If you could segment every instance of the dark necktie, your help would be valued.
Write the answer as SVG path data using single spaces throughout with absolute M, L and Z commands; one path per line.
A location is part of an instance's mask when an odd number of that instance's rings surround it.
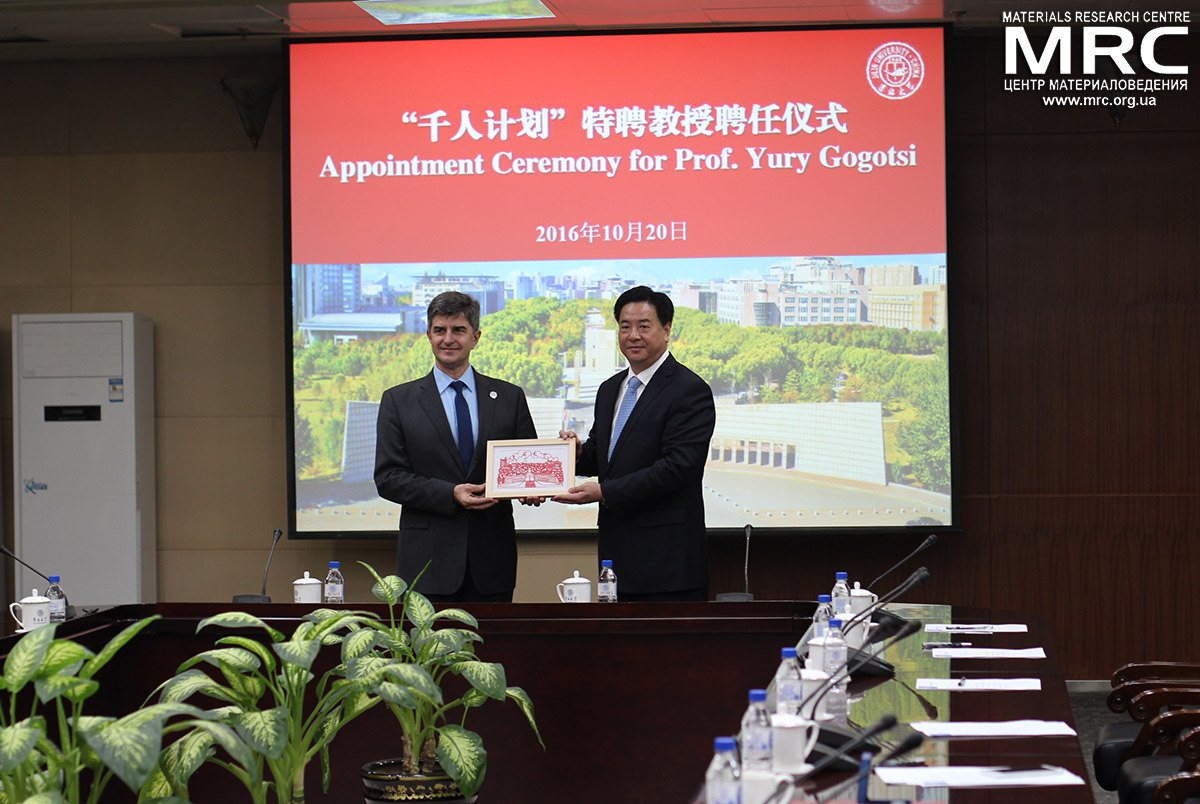
M 456 380 L 449 383 L 456 393 L 455 407 L 457 424 L 457 442 L 459 454 L 464 470 L 468 469 L 473 455 L 474 445 L 474 438 L 468 404 L 463 394 L 463 390 L 467 386 L 460 380 Z

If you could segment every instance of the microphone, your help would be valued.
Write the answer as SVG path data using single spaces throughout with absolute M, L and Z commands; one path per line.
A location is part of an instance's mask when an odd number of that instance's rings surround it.
M 840 759 L 849 759 L 852 752 L 860 748 L 877 735 L 894 727 L 898 721 L 894 715 L 889 714 L 882 717 L 856 737 L 846 742 L 833 753 L 829 754 L 816 764 L 807 772 L 792 775 L 792 783 L 796 785 L 813 777 L 830 767 L 836 761 Z M 772 793 L 762 804 L 771 804 L 777 801 L 786 791 L 789 786 L 788 782 L 781 782 Z
M 854 764 L 846 761 L 839 747 L 855 737 L 855 733 L 832 723 L 819 723 L 820 732 L 814 747 L 814 753 L 823 754 L 821 762 L 829 758 L 831 763 L 842 760 L 841 766 L 834 769 L 842 771 L 850 771 L 854 769 Z M 848 659 L 847 664 L 836 670 L 809 695 L 802 700 L 798 709 L 801 713 L 807 711 L 814 720 L 821 700 L 843 675 L 847 678 L 868 662 L 880 661 L 869 654 L 864 654 L 852 668 Z M 903 640 L 919 629 L 922 624 L 918 621 L 906 621 L 905 625 L 890 641 L 891 645 Z M 870 750 L 877 750 L 877 746 L 866 744 Z
M 885 577 L 923 551 L 933 546 L 937 543 L 937 534 L 930 534 L 914 551 L 886 571 L 874 580 L 866 589 L 871 589 L 881 580 Z
M 46 580 L 49 585 L 50 582 L 49 577 L 44 574 L 24 561 L 5 545 L 0 541 L 0 551 L 20 564 L 38 576 Z M 69 598 L 64 591 L 64 602 L 66 606 L 66 618 L 69 619 L 76 617 L 76 612 L 73 606 L 69 602 Z M 85 612 L 89 610 L 85 609 Z
M 749 590 L 749 566 L 750 544 L 753 528 L 753 524 L 745 524 L 744 531 L 746 540 L 744 566 L 744 592 L 732 592 L 720 593 L 716 595 L 715 600 L 719 602 L 742 602 L 753 601 L 754 597 Z
M 271 603 L 271 598 L 266 594 L 267 584 L 267 579 L 271 563 L 275 549 L 282 535 L 282 530 L 277 528 L 273 533 L 273 541 L 264 572 L 261 594 L 241 594 L 233 596 L 233 602 L 242 604 Z
M 854 777 L 826 792 L 830 794 L 847 786 L 858 783 L 858 801 L 874 804 L 867 796 L 867 789 L 868 777 L 873 770 L 871 753 L 864 753 L 861 767 Z M 883 765 L 921 746 L 924 741 L 923 735 L 913 732 L 881 759 L 878 765 Z M 894 804 L 894 801 L 890 800 L 886 804 Z

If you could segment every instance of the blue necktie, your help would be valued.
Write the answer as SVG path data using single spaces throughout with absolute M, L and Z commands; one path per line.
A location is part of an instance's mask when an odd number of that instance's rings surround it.
M 610 459 L 616 443 L 637 401 L 637 390 L 642 382 L 635 376 L 630 379 L 615 420 L 608 453 Z
M 466 384 L 456 379 L 449 384 L 456 392 L 455 406 L 457 425 L 457 441 L 458 449 L 464 470 L 468 469 L 473 455 L 474 443 L 469 407 L 463 393 Z

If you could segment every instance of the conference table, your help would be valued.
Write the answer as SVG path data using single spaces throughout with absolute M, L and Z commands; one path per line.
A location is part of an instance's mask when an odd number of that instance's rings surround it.
M 493 702 L 472 711 L 466 725 L 482 735 L 489 761 L 479 804 L 682 804 L 703 800 L 703 774 L 711 756 L 713 737 L 736 733 L 749 689 L 768 685 L 784 646 L 795 645 L 809 625 L 814 603 L 799 601 L 755 601 L 742 603 L 474 604 L 465 607 L 479 620 L 479 658 L 504 665 L 509 685 L 524 687 L 533 701 L 544 750 L 514 703 Z M 935 660 L 921 642 L 950 639 L 950 635 L 920 632 L 887 650 L 884 657 L 897 668 L 893 679 L 859 679 L 851 685 L 850 723 L 863 727 L 892 712 L 902 724 L 884 735 L 885 745 L 898 744 L 911 729 L 906 724 L 921 720 L 983 721 L 1028 718 L 1072 721 L 1054 638 L 1043 619 L 1031 614 L 931 605 L 891 605 L 890 611 L 928 623 L 1025 623 L 1029 632 L 962 637 L 977 646 L 1003 648 L 1044 647 L 1046 659 Z M 96 650 L 128 623 L 156 613 L 162 617 L 119 652 L 99 676 L 100 692 L 89 703 L 88 714 L 120 715 L 136 709 L 186 659 L 210 647 L 224 633 L 212 628 L 196 635 L 197 622 L 219 612 L 241 608 L 286 632 L 314 607 L 289 603 L 237 606 L 227 603 L 158 603 L 108 607 L 60 624 L 58 633 Z M 1080 743 L 1076 737 L 929 740 L 907 759 L 939 765 L 1059 765 L 1087 779 Z M 359 767 L 367 762 L 399 755 L 399 732 L 389 711 L 377 706 L 346 727 L 331 748 L 333 776 L 328 796 L 320 795 L 320 771 L 314 762 L 307 784 L 310 801 L 361 802 Z M 870 797 L 976 804 L 1009 802 L 1078 804 L 1094 801 L 1090 786 L 956 790 L 889 788 L 872 779 Z M 1039 678 L 1042 689 L 1028 692 L 916 691 L 916 678 L 940 678 Z M 242 800 L 242 789 L 215 767 L 205 766 L 192 780 L 194 801 Z M 817 799 L 825 801 L 844 774 L 821 776 Z M 350 602 L 345 607 L 386 613 L 382 605 Z M 7 655 L 18 636 L 0 638 L 0 656 Z M 855 800 L 853 788 L 835 800 Z

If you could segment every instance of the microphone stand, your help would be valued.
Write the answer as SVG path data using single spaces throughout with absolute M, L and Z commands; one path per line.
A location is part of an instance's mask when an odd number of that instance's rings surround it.
M 0 542 L 0 551 L 20 564 L 38 576 L 46 580 L 48 584 L 51 583 L 48 577 L 44 574 L 24 561 L 5 545 Z M 64 590 L 64 599 L 66 618 L 71 619 L 76 616 L 76 612 L 73 606 L 69 602 L 69 598 Z M 89 613 L 91 610 L 84 610 Z
M 282 535 L 282 530 L 277 528 L 273 533 L 273 541 L 264 573 L 261 594 L 241 594 L 233 596 L 233 603 L 244 604 L 271 603 L 271 598 L 266 594 L 267 584 L 267 579 L 271 563 L 275 549 Z
M 923 551 L 933 546 L 937 543 L 937 534 L 930 534 L 914 551 L 886 571 L 874 580 L 866 589 L 871 589 L 882 579 Z
M 744 581 L 744 592 L 727 592 L 717 594 L 715 598 L 716 602 L 742 602 L 753 601 L 754 597 L 749 590 L 749 566 L 750 544 L 753 528 L 752 524 L 744 525 L 745 540 Z
M 828 755 L 806 772 L 792 775 L 792 784 L 797 785 L 814 777 L 831 766 L 839 759 L 850 760 L 849 754 L 865 745 L 873 737 L 894 727 L 898 721 L 894 715 L 889 714 L 882 717 L 874 724 L 869 727 L 861 734 L 843 744 L 836 753 Z M 788 783 L 783 781 L 762 804 L 773 804 L 787 789 Z M 857 762 L 850 767 L 858 767 Z

